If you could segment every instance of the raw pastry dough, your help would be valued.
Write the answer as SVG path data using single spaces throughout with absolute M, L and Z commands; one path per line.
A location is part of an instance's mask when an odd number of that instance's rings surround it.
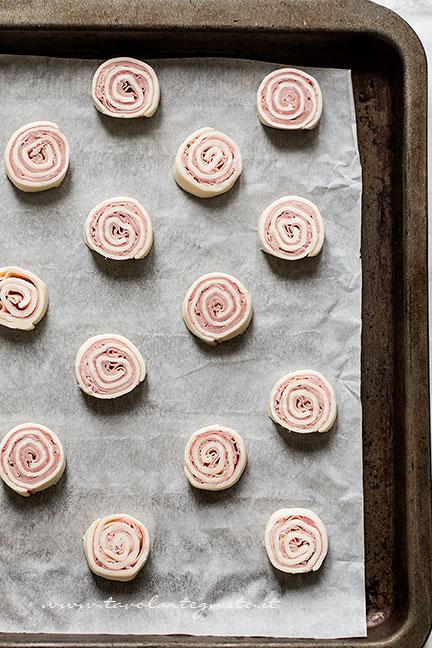
M 334 424 L 337 412 L 336 398 L 333 389 L 326 379 L 320 373 L 310 370 L 305 370 L 287 374 L 278 381 L 273 388 L 270 398 L 270 406 L 269 415 L 277 423 L 288 430 L 299 433 L 322 432 L 328 431 Z
M 45 426 L 33 423 L 24 423 L 16 426 L 7 433 L 0 443 L 0 476 L 8 486 L 21 495 L 27 497 L 34 493 L 45 489 L 57 483 L 63 474 L 66 463 L 63 447 L 57 436 Z
M 184 462 L 185 473 L 191 485 L 199 489 L 215 491 L 227 489 L 236 483 L 244 471 L 246 464 L 246 450 L 242 437 L 231 428 L 217 425 L 213 425 L 200 429 L 192 434 L 185 449 Z
M 7 176 L 17 188 L 25 192 L 33 192 L 42 191 L 58 186 L 63 180 L 69 167 L 69 146 L 65 136 L 61 133 L 57 124 L 47 121 L 28 123 L 15 132 L 10 139 L 5 150 L 5 165 Z
M 265 546 L 270 561 L 276 569 L 288 573 L 303 573 L 318 570 L 327 554 L 328 546 L 328 539 L 325 526 L 318 516 L 310 510 L 303 508 L 289 508 L 276 511 L 269 519 L 265 532 Z
M 9 328 L 24 330 L 32 330 L 45 314 L 48 306 L 48 291 L 44 282 L 31 272 L 15 266 L 7 266 L 0 269 L 0 324 Z
M 296 196 L 285 196 L 275 201 L 265 209 L 261 215 L 258 226 L 258 233 L 261 249 L 265 252 L 279 258 L 290 260 L 297 260 L 307 256 L 311 257 L 315 256 L 321 251 L 324 240 L 324 224 L 318 208 L 309 200 Z
M 106 258 L 119 260 L 144 258 L 150 251 L 153 241 L 152 224 L 146 211 L 138 201 L 129 197 L 116 197 L 101 202 L 91 211 L 86 220 L 84 230 L 85 241 L 89 248 L 97 252 Z
M 92 572 L 108 580 L 121 581 L 130 581 L 135 577 L 144 565 L 148 557 L 150 548 L 150 541 L 147 529 L 140 521 L 126 514 L 114 514 L 95 520 L 87 530 L 83 539 L 84 552 L 88 565 Z
M 196 280 L 189 289 L 184 299 L 182 310 L 183 318 L 188 329 L 195 335 L 207 343 L 211 345 L 230 339 L 244 332 L 252 319 L 252 304 L 250 294 L 240 281 L 228 274 L 222 273 L 209 273 Z
M 76 378 L 81 389 L 86 393 L 99 399 L 109 399 L 121 396 L 129 392 L 145 379 L 146 371 L 144 359 L 136 346 L 125 337 L 114 334 L 106 334 L 92 337 L 81 346 L 76 357 L 75 366 Z
M 94 75 L 92 85 L 92 96 L 96 109 L 102 113 L 109 116 L 119 118 L 151 117 L 157 110 L 160 99 L 160 87 L 156 73 L 150 65 L 134 58 L 124 57 L 118 57 L 107 60 L 99 66 Z
M 313 129 L 319 122 L 322 110 L 322 95 L 318 82 L 312 76 L 301 70 L 290 68 L 282 68 L 274 71 L 265 77 L 260 86 L 257 93 L 257 108 L 259 119 L 264 125 L 279 129 Z
M 178 149 L 175 161 L 174 170 L 175 179 L 181 188 L 194 195 L 203 198 L 213 197 L 228 191 L 234 185 L 242 170 L 242 162 L 240 152 L 234 141 L 226 135 L 210 127 L 205 127 L 198 130 L 185 139 Z

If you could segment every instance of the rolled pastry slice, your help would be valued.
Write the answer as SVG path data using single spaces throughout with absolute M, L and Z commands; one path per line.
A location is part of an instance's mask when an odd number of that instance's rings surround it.
M 45 489 L 57 483 L 63 474 L 66 463 L 64 449 L 58 437 L 50 430 L 43 425 L 32 423 L 24 423 L 16 426 L 7 433 L 0 443 L 0 476 L 7 485 L 21 495 L 27 497 L 34 493 Z
M 326 379 L 320 373 L 310 370 L 305 370 L 287 374 L 275 384 L 271 393 L 269 415 L 275 422 L 290 431 L 301 433 L 322 432 L 328 431 L 334 424 L 337 412 L 336 398 L 333 389 Z
M 318 208 L 309 200 L 296 196 L 285 196 L 275 201 L 265 209 L 261 215 L 258 226 L 258 233 L 261 249 L 265 252 L 281 259 L 296 260 L 307 256 L 311 257 L 315 256 L 321 251 L 324 240 L 324 224 Z
M 191 134 L 180 146 L 177 152 L 174 168 L 174 173 L 176 181 L 182 189 L 198 197 L 205 198 L 213 197 L 230 190 L 242 172 L 242 162 L 239 149 L 233 140 L 226 135 L 210 127 L 204 127 Z
M 10 139 L 5 150 L 5 162 L 6 174 L 16 187 L 25 192 L 33 192 L 42 191 L 58 186 L 63 180 L 69 167 L 69 146 L 65 137 L 61 132 L 57 124 L 47 121 L 40 121 L 27 124 L 15 132 Z
M 145 379 L 146 371 L 144 359 L 135 345 L 124 336 L 113 334 L 106 334 L 92 337 L 81 346 L 76 357 L 75 366 L 76 377 L 80 388 L 86 393 L 100 399 L 111 399 L 124 395 L 132 390 Z
M 313 129 L 319 122 L 322 110 L 322 94 L 318 83 L 314 77 L 301 70 L 290 68 L 283 68 L 272 72 L 264 78 L 258 90 L 257 97 L 257 110 L 260 121 L 265 125 L 278 129 Z
M 247 459 L 245 446 L 242 437 L 231 428 L 217 425 L 213 425 L 200 429 L 192 434 L 185 449 L 184 462 L 185 473 L 191 485 L 199 489 L 215 491 L 226 489 L 237 483 L 245 468 Z
M 209 273 L 196 280 L 189 289 L 183 301 L 182 314 L 186 325 L 191 332 L 205 342 L 212 345 L 228 340 L 244 332 L 250 323 L 252 316 L 252 304 L 250 294 L 240 281 L 228 274 L 222 273 Z
M 32 330 L 45 314 L 48 306 L 48 291 L 44 282 L 31 272 L 15 266 L 7 266 L 0 269 L 0 324 L 9 328 L 24 330 Z
M 89 567 L 92 572 L 108 580 L 123 581 L 130 581 L 135 577 L 144 565 L 148 557 L 150 549 L 150 541 L 147 529 L 140 521 L 126 514 L 114 514 L 95 520 L 87 530 L 83 539 L 84 552 Z
M 94 74 L 92 85 L 92 96 L 96 109 L 100 112 L 111 117 L 122 118 L 151 117 L 157 110 L 160 99 L 160 88 L 157 76 L 152 67 L 144 62 L 133 58 L 123 57 L 109 59 L 101 64 Z
M 152 225 L 148 214 L 141 204 L 135 199 L 128 197 L 116 197 L 101 202 L 90 212 L 86 220 L 84 230 L 85 241 L 89 248 L 108 258 L 117 260 L 138 259 L 144 258 L 150 251 L 153 241 Z
M 326 529 L 323 523 L 315 513 L 306 508 L 288 508 L 279 510 L 272 514 L 267 524 L 265 532 L 265 546 L 270 561 L 275 568 L 286 573 L 303 573 L 318 570 L 326 556 L 328 549 L 328 538 Z

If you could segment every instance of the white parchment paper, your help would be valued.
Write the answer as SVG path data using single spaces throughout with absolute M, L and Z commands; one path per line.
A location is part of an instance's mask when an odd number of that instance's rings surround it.
M 1 570 L 0 627 L 1 631 L 113 633 L 174 633 L 308 637 L 364 636 L 365 616 L 360 371 L 361 290 L 360 231 L 361 172 L 356 140 L 349 71 L 312 69 L 322 88 L 325 108 L 319 128 L 311 132 L 280 132 L 262 127 L 255 114 L 255 95 L 261 78 L 277 66 L 260 62 L 225 60 L 154 60 L 162 91 L 161 107 L 152 119 L 122 121 L 101 116 L 92 105 L 89 86 L 98 61 L 0 57 L 0 133 L 2 150 L 14 130 L 29 121 L 48 119 L 58 123 L 71 144 L 71 169 L 60 188 L 37 194 L 22 194 L 0 175 L 1 212 L 0 265 L 19 265 L 37 273 L 49 285 L 49 313 L 33 332 L 15 332 L 2 328 L 0 335 L 0 434 L 20 422 L 35 421 L 51 427 L 64 441 L 69 466 L 59 485 L 26 500 L 0 485 L 0 566 Z M 201 344 L 184 328 L 179 309 L 188 286 L 201 274 L 218 270 L 234 274 L 252 291 L 254 320 L 244 336 L 213 349 Z M 173 182 L 172 167 L 178 145 L 192 130 L 210 125 L 232 136 L 242 152 L 245 171 L 231 192 L 205 202 L 184 192 Z M 131 394 L 111 403 L 83 396 L 76 384 L 73 370 L 76 351 L 89 336 L 106 332 L 124 334 L 140 348 L 148 364 L 148 380 Z M 151 559 L 134 582 L 118 584 L 94 577 L 86 566 L 80 538 L 93 519 L 115 512 L 127 512 L 144 521 L 152 537 Z M 335 387 L 340 411 L 332 433 L 303 436 L 281 432 L 266 415 L 270 390 L 275 381 L 285 373 L 303 367 L 322 371 Z M 155 229 L 155 248 L 142 262 L 109 262 L 90 252 L 83 243 L 83 223 L 90 209 L 103 198 L 129 194 L 145 204 Z M 292 263 L 277 260 L 260 252 L 256 233 L 259 214 L 271 201 L 287 194 L 306 196 L 318 205 L 325 220 L 326 242 L 319 257 Z M 329 532 L 331 550 L 318 573 L 291 576 L 275 572 L 267 559 L 262 538 L 267 520 L 275 509 L 294 506 L 310 507 L 323 519 Z M 234 427 L 244 437 L 249 453 L 248 468 L 235 488 L 211 495 L 191 489 L 182 471 L 182 455 L 188 437 L 195 429 L 215 422 Z

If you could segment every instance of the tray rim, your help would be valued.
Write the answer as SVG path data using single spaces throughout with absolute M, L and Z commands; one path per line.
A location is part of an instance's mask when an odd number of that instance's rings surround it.
M 140 3 L 120 3 L 116 0 L 94 0 L 76 0 L 72 11 L 67 0 L 50 3 L 45 0 L 34 0 L 27 5 L 11 4 L 0 10 L 0 31 L 29 31 L 94 30 L 108 32 L 120 30 L 141 32 L 192 29 L 208 31 L 229 30 L 236 32 L 258 30 L 305 34 L 310 32 L 366 35 L 388 43 L 400 60 L 403 72 L 403 140 L 402 163 L 404 171 L 403 194 L 404 234 L 406 241 L 404 287 L 404 337 L 403 348 L 406 376 L 404 417 L 406 433 L 405 475 L 406 483 L 405 505 L 407 530 L 406 541 L 412 550 L 408 554 L 408 613 L 394 634 L 372 642 L 377 648 L 422 646 L 432 625 L 432 576 L 430 567 L 432 554 L 431 482 L 429 392 L 427 228 L 427 147 L 424 135 L 427 131 L 427 64 L 423 46 L 412 28 L 396 13 L 369 0 L 302 0 L 301 7 L 297 0 L 266 0 L 265 4 L 248 0 L 219 0 L 217 7 L 209 0 L 144 0 Z M 53 648 L 58 646 L 100 648 L 111 646 L 129 648 L 167 646 L 178 648 L 226 648 L 243 647 L 294 648 L 318 641 L 283 638 L 216 637 L 165 635 L 99 635 L 0 633 L 0 648 Z M 372 643 L 366 638 L 318 640 L 329 648 L 348 648 Z M 425 250 L 425 256 L 418 254 L 418 249 Z M 427 414 L 419 418 L 418 411 Z

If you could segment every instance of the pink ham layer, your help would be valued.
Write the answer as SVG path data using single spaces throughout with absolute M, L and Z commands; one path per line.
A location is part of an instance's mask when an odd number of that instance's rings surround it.
M 227 181 L 236 171 L 238 167 L 238 158 L 235 150 L 228 139 L 218 134 L 209 134 L 208 139 L 215 140 L 219 140 L 228 146 L 233 157 L 233 163 L 229 167 L 225 169 L 223 175 L 218 177 L 217 179 L 210 177 L 204 179 L 196 176 L 193 170 L 189 169 L 188 162 L 188 154 L 190 147 L 194 147 L 196 143 L 195 139 L 188 143 L 182 155 L 183 166 L 187 174 L 191 176 L 195 182 L 206 185 L 211 185 L 220 184 Z M 194 151 L 193 160 L 195 165 L 203 174 L 207 174 L 207 163 L 197 156 Z M 201 152 L 205 152 L 206 148 L 204 144 L 206 137 L 204 140 L 200 140 L 198 145 Z M 222 168 L 227 166 L 227 160 L 224 156 L 224 159 L 217 168 L 218 173 Z M 214 144 L 209 144 L 209 148 Z
M 96 535 L 100 527 L 95 528 L 95 534 L 92 540 L 92 550 L 94 562 L 100 567 L 112 571 L 126 571 L 134 568 L 141 557 L 142 552 L 144 548 L 144 537 L 141 528 L 132 521 L 131 519 L 119 518 L 116 520 L 111 520 L 108 526 L 115 525 L 117 521 L 132 528 L 131 535 L 133 538 L 135 530 L 137 536 L 136 538 L 139 545 L 138 554 L 134 562 L 130 565 L 126 566 L 118 565 L 109 558 L 105 561 L 101 561 L 98 556 L 99 554 L 95 550 Z M 101 546 L 100 544 L 100 553 L 105 553 L 105 549 L 109 549 L 109 547 Z M 111 537 L 114 537 L 114 532 Z
M 317 555 L 317 548 L 314 537 L 309 535 L 310 543 L 314 546 L 315 550 L 312 556 L 306 561 L 304 561 L 291 565 L 292 570 L 298 568 L 308 565 L 312 561 L 314 565 L 322 559 L 326 553 L 323 549 L 324 542 L 320 531 L 315 522 L 310 518 L 301 515 L 297 515 L 292 518 L 282 518 L 277 521 L 274 525 L 271 532 L 271 541 L 274 548 L 279 538 L 281 529 L 292 519 L 293 521 L 298 520 L 305 522 L 309 526 L 315 528 L 321 539 L 321 549 Z M 300 532 L 304 533 L 305 529 L 294 524 L 288 528 L 291 531 L 300 530 Z
M 79 366 L 79 372 L 82 383 L 95 393 L 102 394 L 116 394 L 117 390 L 115 383 L 111 386 L 101 387 L 101 385 L 95 385 L 88 369 L 89 363 L 89 357 L 100 347 L 100 355 L 105 355 L 109 346 L 113 364 L 126 364 L 126 369 L 130 374 L 128 381 L 122 384 L 121 390 L 122 392 L 138 384 L 139 380 L 139 376 L 136 371 L 136 365 L 137 361 L 131 352 L 124 348 L 123 344 L 119 349 L 119 340 L 108 338 L 96 342 L 86 349 L 81 359 Z M 95 365 L 92 370 L 96 371 Z
M 307 232 L 308 234 L 306 243 L 301 247 L 292 252 L 286 250 L 279 247 L 273 237 L 271 231 L 273 229 L 277 229 L 279 220 L 286 218 L 286 214 L 290 214 L 290 206 L 306 212 L 309 217 L 314 221 L 319 239 L 320 227 L 320 223 L 313 208 L 306 203 L 299 201 L 290 201 L 283 208 L 279 205 L 272 210 L 267 217 L 264 225 L 265 237 L 267 243 L 271 249 L 288 257 L 295 257 L 303 253 L 310 248 L 313 237 L 312 227 L 307 222 Z M 293 226 L 295 226 L 295 222 L 302 218 L 297 214 L 292 214 L 293 222 Z M 285 238 L 288 238 L 288 234 L 285 232 Z
M 130 258 L 140 251 L 136 245 L 141 233 L 141 227 L 147 239 L 148 233 L 148 226 L 145 218 L 137 207 L 133 202 L 123 201 L 114 201 L 108 204 L 106 203 L 92 215 L 90 226 L 90 232 L 91 238 L 94 244 L 102 253 L 106 251 L 105 244 L 99 235 L 97 227 L 99 219 L 109 210 L 115 207 L 117 216 L 133 228 L 133 240 L 130 241 L 130 247 L 125 251 L 116 251 L 117 256 Z M 121 208 L 126 205 L 128 210 L 133 212 L 135 218 L 132 217 Z
M 59 131 L 55 129 L 45 129 L 40 127 L 32 129 L 20 134 L 11 147 L 9 155 L 9 163 L 16 177 L 23 180 L 36 181 L 40 183 L 48 182 L 63 173 L 65 165 L 66 148 L 64 139 Z M 48 135 L 56 140 L 58 147 L 57 155 L 54 160 L 53 164 L 56 165 L 58 161 L 58 154 L 63 162 L 61 167 L 54 170 L 43 175 L 38 175 L 37 180 L 34 180 L 31 175 L 26 175 L 27 163 L 26 159 L 22 156 L 22 146 L 30 144 L 35 144 L 35 153 L 32 157 L 33 162 L 43 162 L 43 148 L 39 149 L 38 140 L 43 138 Z M 14 153 L 17 149 L 20 166 L 16 165 L 14 159 Z
M 234 467 L 232 473 L 228 474 L 223 474 L 226 469 L 227 463 L 227 456 L 225 452 L 225 460 L 218 474 L 213 477 L 214 481 L 219 484 L 230 479 L 235 472 L 240 458 L 240 451 L 234 438 L 222 430 L 216 428 L 213 430 L 209 430 L 195 437 L 192 445 L 189 451 L 189 460 L 198 472 L 200 472 L 200 466 L 193 461 L 193 452 L 197 445 L 199 446 L 198 451 L 199 454 L 201 447 L 204 447 L 209 437 L 216 435 L 227 441 L 231 447 Z M 194 474 L 188 471 L 192 478 L 202 484 L 209 483 L 209 480 L 201 480 Z M 204 474 L 203 472 L 203 477 L 208 477 Z M 214 439 L 210 439 L 211 443 Z M 217 465 L 221 465 L 220 461 Z
M 127 108 L 126 114 L 132 114 L 150 106 L 151 102 L 151 98 L 149 95 L 151 91 L 148 80 L 149 72 L 145 67 L 141 67 L 143 73 L 139 75 L 128 69 L 130 64 L 126 61 L 124 66 L 119 61 L 108 63 L 100 70 L 95 86 L 95 95 L 98 100 L 103 105 L 110 111 L 121 114 L 123 111 L 111 105 L 109 98 L 105 94 L 105 80 L 109 73 L 114 69 L 118 69 L 117 73 L 113 75 L 108 90 L 111 95 L 115 82 L 117 84 L 117 76 L 127 73 L 134 77 L 137 84 L 143 92 L 145 100 L 145 104 L 139 104 L 133 109 Z M 117 87 L 117 92 L 126 98 L 131 94 L 121 85 Z M 133 67 L 135 68 L 140 67 L 135 61 Z
M 50 435 L 43 430 L 39 429 L 40 435 L 36 435 L 32 432 L 34 426 L 27 429 L 23 428 L 16 431 L 8 440 L 6 444 L 1 450 L 1 464 L 3 473 L 8 474 L 22 484 L 25 484 L 31 487 L 48 478 L 57 471 L 60 461 L 60 452 L 58 447 Z M 40 441 L 41 436 L 49 451 L 50 447 L 54 456 L 54 461 L 48 470 L 43 469 L 48 463 L 49 453 L 47 450 L 47 459 L 34 470 L 34 476 L 28 476 L 21 474 L 19 466 L 25 466 L 26 470 L 32 472 L 32 463 L 38 461 L 37 452 L 37 444 L 33 441 Z M 24 445 L 18 455 L 16 447 L 19 442 L 23 440 L 23 435 L 29 441 Z M 6 456 L 6 449 L 12 447 L 11 451 Z
M 295 119 L 289 119 L 289 113 L 282 113 L 277 107 L 273 101 L 273 96 L 271 96 L 272 105 L 271 103 L 272 110 L 276 112 L 280 117 L 274 115 L 269 112 L 268 107 L 266 94 L 270 83 L 275 88 L 277 77 L 273 77 L 267 81 L 261 92 L 261 104 L 263 112 L 266 117 L 270 122 L 282 124 L 288 123 L 293 126 L 298 126 L 307 125 L 314 117 L 312 103 L 310 100 L 312 93 L 316 95 L 316 91 L 312 80 L 298 72 L 298 77 L 304 81 L 311 87 L 308 95 L 305 99 L 305 111 Z M 280 96 L 281 101 L 295 100 L 293 112 L 297 110 L 300 95 L 304 93 L 304 87 L 299 84 L 294 98 L 292 95 L 292 89 L 286 89 Z M 283 71 L 280 75 L 280 83 L 286 79 Z M 290 76 L 294 75 L 291 71 Z
M 310 375 L 302 375 L 300 376 L 295 376 L 287 383 L 279 385 L 274 396 L 274 407 L 280 419 L 284 421 L 289 425 L 289 421 L 285 417 L 280 404 L 283 399 L 288 398 L 285 394 L 291 387 L 295 387 L 297 382 L 303 383 L 307 377 L 308 383 L 308 388 L 312 390 L 312 385 L 318 387 L 314 392 L 317 397 L 320 409 L 320 416 L 313 422 L 304 426 L 305 430 L 311 430 L 316 431 L 322 422 L 322 415 L 324 408 L 324 402 L 321 396 L 321 392 L 324 391 L 326 397 L 330 403 L 332 399 L 332 395 L 328 391 L 326 387 L 316 376 Z M 299 426 L 303 426 L 301 419 L 299 419 L 297 425 Z M 293 416 L 294 421 L 296 419 L 295 412 Z
M 5 291 L 4 301 L 0 303 L 0 322 L 2 312 L 17 317 L 15 314 L 16 310 L 21 310 L 20 304 L 26 296 L 22 290 L 16 288 Z M 38 288 L 32 280 L 27 276 L 9 273 L 0 277 L 0 288 L 3 280 L 7 287 L 7 280 L 10 279 L 13 281 L 18 278 L 19 279 L 27 282 L 36 290 L 37 300 L 31 313 L 27 317 L 30 319 L 40 308 L 40 294 Z M 8 302 L 14 307 L 11 311 L 7 306 Z
M 240 308 L 234 319 L 230 322 L 228 327 L 223 324 L 232 316 L 233 312 L 232 310 L 226 313 L 220 318 L 212 317 L 208 317 L 208 313 L 203 314 L 204 309 L 203 305 L 205 290 L 202 293 L 202 286 L 206 284 L 208 280 L 204 280 L 196 286 L 189 297 L 188 306 L 189 312 L 191 307 L 191 302 L 195 300 L 196 295 L 201 293 L 201 297 L 198 300 L 195 306 L 195 315 L 203 332 L 213 334 L 224 334 L 229 330 L 235 328 L 245 317 L 247 310 L 247 301 L 246 297 L 237 284 L 226 278 L 221 277 L 220 281 L 222 285 L 220 292 L 220 303 L 225 304 L 223 295 L 226 289 L 224 285 L 226 282 L 239 297 Z M 208 289 L 213 289 L 215 285 L 219 285 L 216 277 L 212 282 Z M 217 305 L 217 298 L 213 298 L 212 305 Z M 218 322 L 213 325 L 212 320 Z

